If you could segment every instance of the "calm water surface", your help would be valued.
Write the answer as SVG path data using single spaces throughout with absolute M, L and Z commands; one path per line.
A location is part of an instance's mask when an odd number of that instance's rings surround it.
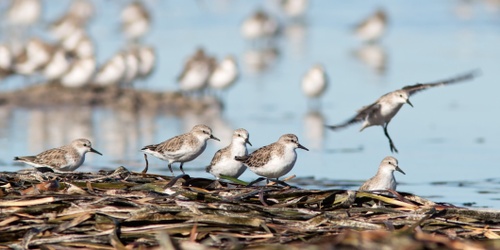
M 299 186 L 310 188 L 355 188 L 363 181 L 375 174 L 380 161 L 391 153 L 381 127 L 371 127 L 360 133 L 359 124 L 337 132 L 326 130 L 322 125 L 342 122 L 354 115 L 356 110 L 375 101 L 381 95 L 406 85 L 443 79 L 474 69 L 481 69 L 482 75 L 475 80 L 443 88 L 427 90 L 412 97 L 413 108 L 405 105 L 389 126 L 389 131 L 400 153 L 395 155 L 406 175 L 396 173 L 400 190 L 428 197 L 435 201 L 500 209 L 500 173 L 499 93 L 500 37 L 500 6 L 488 1 L 312 1 L 305 17 L 300 21 L 287 19 L 280 11 L 275 1 L 145 1 L 153 16 L 153 28 L 143 42 L 156 47 L 159 58 L 156 70 L 150 78 L 136 83 L 135 87 L 164 91 L 174 91 L 178 89 L 175 79 L 180 72 L 184 60 L 200 45 L 217 58 L 233 53 L 238 60 L 242 73 L 238 83 L 221 97 L 225 108 L 209 110 L 203 114 L 187 113 L 180 116 L 145 110 L 139 112 L 87 107 L 32 108 L 0 107 L 0 163 L 6 171 L 14 171 L 24 167 L 11 162 L 12 156 L 32 154 L 65 144 L 77 137 L 88 137 L 104 156 L 90 155 L 79 171 L 91 171 L 123 165 L 134 171 L 142 170 L 144 164 L 139 149 L 145 145 L 158 142 L 187 131 L 195 124 L 204 123 L 210 125 L 221 142 L 210 141 L 204 154 L 184 166 L 190 175 L 210 177 L 202 168 L 208 164 L 216 150 L 228 144 L 233 130 L 242 126 L 250 132 L 250 139 L 255 148 L 275 142 L 281 134 L 295 133 L 310 152 L 298 150 L 298 161 L 291 173 L 306 181 Z M 127 44 L 119 30 L 118 16 L 124 1 L 94 1 L 97 11 L 89 31 L 97 46 L 97 61 L 102 63 Z M 283 32 L 275 41 L 263 44 L 250 43 L 241 37 L 239 28 L 244 18 L 258 8 L 262 8 L 277 16 L 283 25 Z M 389 13 L 390 25 L 387 35 L 377 45 L 364 45 L 353 36 L 351 27 L 381 6 Z M 313 105 L 301 94 L 300 79 L 313 63 L 323 63 L 330 78 L 330 85 L 319 105 Z M 44 20 L 48 22 L 56 18 L 66 7 L 67 1 L 44 1 Z M 0 83 L 0 91 L 9 91 L 25 86 L 30 79 L 11 77 Z M 150 172 L 167 174 L 167 163 L 150 157 Z M 12 40 L 7 24 L 3 22 L 0 33 L 0 42 Z M 43 23 L 33 28 L 27 34 L 47 38 Z M 248 181 L 257 177 L 248 170 L 241 178 Z M 368 51 L 376 58 L 366 58 Z M 251 58 L 261 59 L 258 65 Z

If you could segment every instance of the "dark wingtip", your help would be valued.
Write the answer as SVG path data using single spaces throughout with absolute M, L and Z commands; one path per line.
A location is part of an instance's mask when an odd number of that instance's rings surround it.
M 243 162 L 248 159 L 248 156 L 236 156 L 233 158 L 237 161 Z

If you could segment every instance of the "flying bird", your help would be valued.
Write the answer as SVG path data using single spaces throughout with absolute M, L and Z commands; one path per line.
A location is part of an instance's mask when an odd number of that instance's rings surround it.
M 363 122 L 360 132 L 368 127 L 377 125 L 382 126 L 386 137 L 388 138 L 391 152 L 398 152 L 387 130 L 387 126 L 400 109 L 405 103 L 413 107 L 413 104 L 410 102 L 409 97 L 418 92 L 429 88 L 451 84 L 473 79 L 478 73 L 476 70 L 468 73 L 451 78 L 439 81 L 428 83 L 420 83 L 413 85 L 406 86 L 402 88 L 388 93 L 382 96 L 373 103 L 358 110 L 356 115 L 352 118 L 343 123 L 336 125 L 327 125 L 328 128 L 335 130 L 346 127 L 359 122 Z

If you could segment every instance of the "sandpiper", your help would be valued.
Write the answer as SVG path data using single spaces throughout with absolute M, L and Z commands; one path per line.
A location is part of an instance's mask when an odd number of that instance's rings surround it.
M 373 14 L 364 20 L 359 24 L 355 28 L 355 32 L 358 37 L 362 40 L 366 42 L 374 42 L 381 38 L 385 31 L 388 21 L 387 15 L 384 10 L 380 9 Z
M 227 146 L 217 151 L 214 156 L 209 166 L 206 167 L 206 171 L 214 175 L 218 179 L 220 179 L 220 175 L 224 175 L 232 177 L 237 178 L 245 171 L 246 167 L 240 162 L 235 160 L 235 156 L 246 156 L 248 152 L 246 144 L 252 145 L 249 140 L 249 134 L 247 130 L 241 128 L 234 131 L 232 138 L 232 142 Z
M 171 165 L 176 162 L 181 162 L 180 169 L 184 175 L 183 163 L 193 160 L 201 154 L 205 149 L 207 140 L 212 139 L 219 141 L 219 139 L 213 136 L 211 128 L 205 125 L 197 125 L 192 128 L 190 132 L 176 136 L 158 144 L 149 145 L 142 148 L 141 150 L 146 153 L 154 156 L 162 160 L 169 162 L 168 165 L 170 171 L 174 175 Z
M 258 149 L 249 155 L 245 156 L 236 156 L 235 159 L 242 162 L 244 164 L 253 172 L 258 175 L 265 177 L 268 179 L 275 178 L 276 180 L 280 177 L 288 173 L 293 167 L 297 158 L 297 155 L 295 149 L 300 148 L 309 151 L 308 149 L 300 144 L 296 135 L 292 134 L 283 134 L 278 140 L 278 141 Z
M 55 47 L 48 43 L 36 37 L 32 38 L 27 42 L 25 50 L 15 58 L 15 62 L 14 69 L 16 73 L 29 76 L 33 74 L 42 68 L 48 63 L 55 48 Z
M 228 56 L 222 60 L 217 66 L 211 75 L 209 79 L 209 86 L 215 89 L 225 89 L 231 86 L 237 79 L 239 74 L 238 67 L 237 63 L 233 56 Z
M 43 70 L 43 74 L 47 80 L 51 81 L 54 80 L 59 79 L 70 67 L 70 61 L 67 56 L 65 51 L 62 49 L 57 49 Z
M 298 18 L 303 16 L 308 8 L 309 2 L 308 0 L 283 0 L 279 2 L 279 6 L 284 13 L 285 14 L 289 17 L 292 18 Z
M 133 49 L 133 50 L 139 60 L 139 64 L 138 77 L 143 78 L 141 79 L 148 77 L 153 71 L 155 67 L 156 63 L 156 55 L 154 47 L 141 45 Z
M 382 126 L 386 137 L 388 138 L 391 152 L 398 152 L 394 144 L 387 131 L 387 127 L 392 118 L 395 116 L 402 106 L 406 103 L 413 107 L 413 106 L 409 99 L 410 96 L 420 91 L 428 88 L 446 85 L 472 79 L 477 75 L 477 72 L 470 72 L 453 78 L 429 83 L 420 83 L 413 85 L 406 86 L 401 89 L 390 92 L 382 96 L 375 102 L 358 110 L 357 115 L 342 124 L 330 126 L 327 127 L 334 130 L 346 127 L 352 124 L 363 121 L 360 131 L 362 131 L 368 127 L 377 125 Z
M 182 91 L 190 92 L 195 91 L 199 91 L 206 87 L 207 82 L 215 66 L 215 58 L 205 54 L 204 50 L 201 48 L 199 48 L 194 55 L 189 58 L 186 62 L 182 72 L 178 77 L 179 85 Z
M 74 31 L 77 30 L 84 29 L 86 25 L 94 14 L 95 10 L 94 6 L 91 0 L 73 0 L 68 8 L 65 13 L 55 20 L 50 23 L 49 27 L 49 31 L 53 38 L 59 41 L 68 36 Z
M 241 28 L 241 32 L 244 38 L 251 40 L 266 38 L 269 38 L 274 36 L 278 33 L 279 29 L 279 25 L 278 21 L 263 10 L 257 10 L 243 22 Z
M 118 86 L 121 82 L 125 75 L 126 69 L 126 60 L 123 52 L 119 52 L 116 54 L 106 62 L 102 65 L 96 74 L 94 81 L 95 84 L 101 86 Z
M 130 49 L 127 49 L 124 53 L 126 69 L 125 74 L 123 79 L 123 83 L 127 85 L 131 85 L 134 80 L 138 77 L 140 64 L 139 59 L 135 53 Z
M 328 83 L 328 78 L 324 69 L 322 65 L 316 64 L 305 74 L 302 80 L 302 88 L 303 92 L 307 97 L 312 98 L 317 98 L 321 96 L 325 91 L 327 87 Z
M 14 157 L 15 161 L 23 162 L 29 165 L 33 166 L 37 168 L 41 168 L 46 167 L 51 169 L 55 172 L 68 171 L 73 171 L 82 165 L 85 159 L 85 154 L 88 152 L 98 153 L 96 154 L 102 155 L 101 153 L 92 148 L 91 142 L 87 139 L 80 138 L 72 141 L 71 144 L 65 145 L 61 147 L 47 150 L 37 155 L 33 156 L 24 156 Z
M 96 63 L 94 57 L 87 58 L 83 58 L 75 60 L 69 70 L 62 76 L 61 80 L 61 84 L 66 87 L 75 88 L 81 87 L 89 83 L 93 77 L 96 70 Z
M 146 8 L 142 3 L 138 1 L 134 1 L 128 5 L 122 10 L 121 15 L 122 28 L 124 32 L 128 39 L 136 40 L 146 34 L 149 29 L 151 20 L 149 12 Z
M 377 174 L 365 182 L 359 189 L 363 191 L 376 190 L 385 190 L 389 189 L 392 190 L 396 190 L 397 185 L 396 180 L 394 176 L 394 171 L 398 171 L 405 174 L 401 168 L 399 168 L 397 159 L 391 156 L 386 156 L 381 162 Z
M 31 25 L 35 23 L 40 17 L 42 12 L 42 4 L 40 0 L 13 0 L 7 11 L 6 15 L 9 22 L 14 25 L 25 26 Z

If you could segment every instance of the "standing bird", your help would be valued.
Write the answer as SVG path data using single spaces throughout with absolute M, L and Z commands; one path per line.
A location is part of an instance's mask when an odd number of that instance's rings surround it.
M 328 78 L 324 69 L 322 65 L 317 64 L 310 68 L 309 70 L 304 76 L 302 80 L 302 88 L 303 92 L 307 97 L 312 98 L 319 98 L 325 91 L 327 87 L 328 83 Z
M 376 101 L 370 105 L 364 107 L 357 111 L 357 115 L 342 124 L 326 126 L 333 130 L 346 127 L 353 124 L 363 121 L 363 123 L 360 132 L 368 127 L 378 125 L 382 126 L 386 137 L 388 138 L 391 152 L 398 152 L 394 144 L 387 131 L 387 127 L 392 118 L 395 116 L 402 106 L 406 103 L 413 107 L 413 106 L 409 99 L 410 96 L 422 90 L 438 86 L 444 86 L 450 84 L 472 79 L 476 76 L 477 72 L 470 72 L 456 77 L 440 81 L 429 83 L 420 83 L 413 85 L 406 86 L 401 89 L 390 92 L 382 96 Z
M 217 66 L 211 75 L 208 82 L 210 87 L 217 89 L 225 89 L 229 87 L 237 80 L 239 73 L 238 66 L 233 56 L 228 56 L 222 60 Z
M 134 52 L 139 61 L 138 77 L 142 79 L 147 78 L 153 71 L 155 67 L 156 63 L 156 55 L 154 47 L 146 46 L 142 45 L 133 49 Z
M 296 148 L 300 148 L 309 151 L 308 149 L 300 144 L 296 135 L 292 134 L 283 134 L 278 140 L 278 141 L 258 149 L 251 154 L 246 156 L 236 156 L 235 159 L 243 163 L 253 172 L 268 179 L 273 178 L 277 180 L 280 177 L 288 173 L 293 167 L 297 159 Z
M 127 67 L 124 52 L 119 52 L 112 56 L 109 60 L 103 64 L 95 75 L 94 84 L 101 86 L 119 86 L 126 73 Z
M 364 20 L 359 24 L 355 28 L 355 33 L 362 41 L 371 43 L 376 41 L 380 39 L 385 32 L 388 22 L 387 14 L 383 10 L 379 9 L 373 14 Z
M 277 20 L 266 12 L 262 10 L 257 10 L 242 23 L 241 28 L 241 33 L 243 37 L 249 40 L 256 40 L 260 39 L 271 38 L 278 34 L 280 26 Z
M 97 154 L 102 155 L 101 153 L 92 148 L 91 142 L 87 139 L 80 139 L 72 140 L 71 144 L 60 147 L 47 150 L 35 156 L 24 156 L 14 157 L 14 161 L 23 162 L 36 168 L 41 168 L 46 167 L 51 169 L 55 172 L 68 171 L 73 171 L 82 165 L 85 159 L 85 154 L 88 152 L 92 152 Z
M 237 156 L 246 156 L 248 152 L 246 144 L 252 145 L 249 140 L 249 134 L 247 130 L 241 128 L 234 131 L 231 144 L 217 151 L 211 161 L 210 165 L 206 167 L 206 171 L 214 175 L 218 179 L 220 179 L 220 175 L 224 175 L 232 177 L 237 178 L 245 171 L 246 167 L 240 162 L 234 159 Z
M 208 55 L 204 52 L 203 48 L 198 48 L 194 55 L 189 58 L 188 59 L 185 64 L 182 73 L 178 76 L 177 80 L 182 91 L 189 92 L 202 91 L 206 86 L 209 78 L 214 68 L 216 63 L 214 58 Z
M 8 21 L 13 25 L 24 26 L 28 26 L 34 24 L 40 18 L 42 11 L 42 4 L 40 0 L 13 0 L 7 11 L 6 16 Z
M 149 13 L 145 6 L 139 1 L 134 1 L 128 5 L 122 10 L 121 15 L 121 23 L 123 31 L 128 39 L 135 41 L 144 36 L 148 32 L 150 28 L 151 18 Z
M 89 84 L 94 76 L 96 69 L 96 62 L 94 57 L 87 58 L 81 58 L 74 61 L 72 65 L 69 69 L 62 77 L 60 82 L 62 86 L 70 88 L 78 88 L 83 86 Z
M 170 171 L 174 175 L 171 165 L 176 162 L 181 162 L 180 169 L 184 175 L 183 163 L 193 160 L 201 154 L 205 149 L 207 140 L 212 139 L 219 141 L 219 139 L 213 136 L 211 128 L 205 125 L 197 125 L 192 128 L 190 132 L 176 136 L 158 144 L 149 145 L 142 148 L 141 150 L 146 153 L 154 156 L 162 160 L 169 162 L 168 165 Z
M 52 54 L 51 58 L 43 69 L 43 74 L 48 81 L 52 81 L 58 79 L 64 75 L 64 73 L 68 71 L 71 63 L 66 53 L 62 48 L 59 48 L 55 50 L 56 51 Z
M 378 171 L 376 175 L 365 182 L 359 189 L 360 191 L 381 190 L 396 190 L 397 185 L 396 180 L 394 176 L 394 171 L 398 171 L 405 175 L 404 171 L 399 168 L 397 159 L 391 156 L 387 156 L 380 163 Z

